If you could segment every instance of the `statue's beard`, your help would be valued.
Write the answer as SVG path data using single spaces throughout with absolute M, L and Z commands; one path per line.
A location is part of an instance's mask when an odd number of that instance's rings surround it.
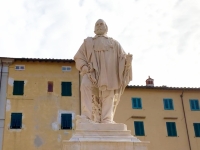
M 106 33 L 106 29 L 98 28 L 99 29 L 95 29 L 95 34 L 100 35 L 105 35 Z

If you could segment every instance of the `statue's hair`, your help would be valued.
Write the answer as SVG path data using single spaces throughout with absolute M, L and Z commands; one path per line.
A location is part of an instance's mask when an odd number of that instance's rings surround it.
M 95 24 L 95 26 L 97 22 L 101 20 L 102 21 L 103 21 L 106 27 L 106 32 L 105 33 L 106 35 L 108 31 L 108 27 L 106 23 L 103 19 L 98 19 Z M 94 32 L 95 34 L 95 29 Z

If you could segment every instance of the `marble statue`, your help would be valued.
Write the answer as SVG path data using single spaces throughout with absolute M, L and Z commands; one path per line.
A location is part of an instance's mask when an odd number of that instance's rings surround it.
M 121 46 L 117 41 L 112 38 L 107 36 L 108 28 L 105 21 L 99 18 L 95 25 L 94 33 L 97 34 L 93 37 L 87 37 L 75 55 L 74 59 L 76 63 L 76 67 L 80 72 L 82 76 L 81 87 L 81 115 L 80 117 L 85 119 L 92 123 L 114 123 L 113 119 L 115 112 L 117 106 L 120 100 L 120 97 L 128 83 L 132 80 L 132 69 L 131 65 L 132 59 L 132 54 L 126 54 Z

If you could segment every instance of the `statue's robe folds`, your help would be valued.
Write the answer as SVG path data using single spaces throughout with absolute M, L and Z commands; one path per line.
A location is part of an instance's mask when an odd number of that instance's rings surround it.
M 118 42 L 115 40 L 106 36 L 100 36 L 96 35 L 95 37 L 88 37 L 84 42 L 74 57 L 76 63 L 76 67 L 81 73 L 81 69 L 84 65 L 92 67 L 93 71 L 83 75 L 82 82 L 81 90 L 81 94 L 82 114 L 91 119 L 92 111 L 92 93 L 93 95 L 95 90 L 92 89 L 98 88 L 99 97 L 102 97 L 102 116 L 101 120 L 107 120 L 107 122 L 113 122 L 113 106 L 114 104 L 113 99 L 115 94 L 120 94 L 120 89 L 124 86 L 124 82 L 126 79 L 126 85 L 132 78 L 131 69 L 125 79 L 124 74 L 125 69 L 126 65 L 126 54 Z M 108 98 L 108 100 L 105 99 Z

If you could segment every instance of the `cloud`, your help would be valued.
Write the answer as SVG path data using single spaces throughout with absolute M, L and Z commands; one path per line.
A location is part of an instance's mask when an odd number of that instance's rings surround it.
M 155 79 L 156 85 L 166 85 L 185 86 L 189 85 L 198 86 L 200 85 L 197 81 L 200 74 L 198 67 L 200 64 L 200 54 L 199 50 L 200 46 L 200 0 L 170 0 L 166 1 L 150 0 L 139 0 L 135 1 L 131 0 L 126 0 L 126 2 L 119 0 L 86 0 L 56 0 L 58 1 L 50 0 L 46 1 L 42 0 L 33 0 L 29 1 L 25 0 L 8 0 L 6 1 L 0 1 L 0 16 L 1 20 L 0 27 L 0 55 L 11 57 L 28 57 L 51 58 L 67 58 L 71 59 L 79 48 L 83 41 L 88 36 L 94 36 L 94 24 L 100 18 L 105 20 L 109 28 L 108 35 L 119 41 L 125 51 L 133 54 L 133 79 L 132 84 L 144 85 L 148 75 Z M 188 76 L 188 72 L 192 72 L 189 81 L 184 81 Z

